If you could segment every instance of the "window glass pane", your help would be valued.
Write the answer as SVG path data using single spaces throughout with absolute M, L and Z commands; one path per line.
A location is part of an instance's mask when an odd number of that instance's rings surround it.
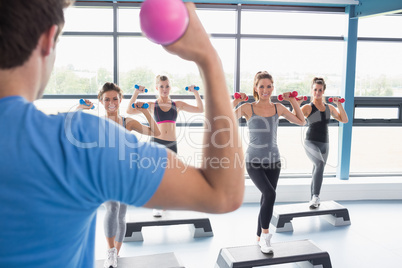
M 138 8 L 119 8 L 118 11 L 118 31 L 123 32 L 141 32 L 141 30 L 139 16 L 140 9 Z
M 402 155 L 402 127 L 354 127 L 352 133 L 351 163 L 350 168 L 350 173 L 402 173 L 402 167 L 401 163 Z
M 270 40 L 244 39 L 241 44 L 241 91 L 252 95 L 252 87 L 255 74 L 259 71 L 265 70 L 273 75 L 275 89 L 273 94 L 277 95 L 283 92 L 296 90 L 301 95 L 310 95 L 311 83 L 313 77 L 318 76 L 323 77 L 326 81 L 327 86 L 326 93 L 327 96 L 339 96 L 341 87 L 342 75 L 343 53 L 343 42 L 333 41 L 279 40 Z
M 344 13 L 336 14 L 301 12 L 264 11 L 263 11 L 242 11 L 241 34 L 261 34 L 284 35 L 302 35 L 325 36 L 341 36 L 345 35 L 346 17 Z
M 236 20 L 236 15 L 235 11 L 221 10 L 207 10 L 197 9 L 196 12 L 202 23 L 204 27 L 208 33 L 235 33 Z M 139 16 L 140 10 L 139 8 L 120 8 L 118 11 L 118 31 L 123 32 L 141 32 Z
M 377 97 L 382 96 L 402 96 L 402 47 L 401 43 L 387 42 L 366 42 L 360 41 L 357 45 L 356 79 L 355 96 L 373 96 Z
M 234 34 L 236 27 L 236 11 L 220 10 L 207 10 L 197 9 L 197 14 L 205 29 L 209 33 L 229 33 Z
M 355 108 L 354 117 L 357 119 L 399 119 L 399 109 L 398 107 L 386 108 L 381 108 L 369 107 L 371 108 L 363 107 L 357 107 Z
M 155 76 L 159 74 L 163 74 L 168 76 L 171 82 L 171 94 L 189 94 L 185 91 L 185 87 L 192 84 L 202 87 L 202 81 L 197 67 L 195 63 L 183 60 L 176 56 L 168 53 L 159 45 L 153 43 L 142 37 L 121 37 L 119 40 L 119 80 L 123 90 L 127 89 L 131 89 L 134 84 L 143 84 L 150 90 L 149 94 L 155 94 Z M 235 44 L 234 40 L 226 39 L 212 39 L 212 43 L 217 50 L 221 57 L 228 85 L 230 92 L 233 92 L 234 60 L 234 52 Z
M 97 94 L 99 87 L 107 81 L 113 81 L 113 41 L 111 37 L 85 37 L 61 36 L 60 41 L 57 46 L 57 55 L 55 65 L 49 82 L 46 89 L 45 94 Z
M 62 31 L 91 32 L 109 32 L 113 31 L 113 9 L 108 7 L 100 8 L 73 7 L 65 9 L 65 19 L 66 23 Z
M 377 16 L 359 19 L 358 26 L 358 37 L 373 37 L 394 38 L 402 38 L 402 31 L 399 29 L 402 29 L 402 15 L 385 15 L 381 16 Z

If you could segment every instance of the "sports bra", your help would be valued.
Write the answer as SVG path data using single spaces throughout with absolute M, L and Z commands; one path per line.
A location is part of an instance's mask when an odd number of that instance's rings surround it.
M 166 123 L 175 123 L 177 118 L 177 109 L 175 104 L 176 103 L 172 101 L 171 108 L 167 111 L 166 112 L 161 109 L 157 101 L 155 101 L 154 110 L 154 120 L 155 120 L 157 124 Z

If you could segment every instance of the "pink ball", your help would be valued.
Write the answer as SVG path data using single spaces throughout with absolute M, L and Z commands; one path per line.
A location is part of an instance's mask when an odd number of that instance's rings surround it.
M 189 20 L 189 17 L 187 9 L 182 0 L 147 0 L 142 3 L 140 14 L 140 22 L 141 28 L 146 37 L 157 44 L 166 45 L 171 44 L 178 40 L 185 32 L 187 28 Z

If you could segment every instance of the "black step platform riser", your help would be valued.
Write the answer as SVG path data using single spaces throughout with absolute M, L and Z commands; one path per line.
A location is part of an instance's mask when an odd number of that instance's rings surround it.
M 198 215 L 190 214 L 183 212 L 178 212 L 168 211 L 160 218 L 151 217 L 142 215 L 133 215 L 134 219 L 138 218 L 141 220 L 135 221 L 127 221 L 126 226 L 126 233 L 124 239 L 125 242 L 138 242 L 143 241 L 142 228 L 145 227 L 161 226 L 180 225 L 190 225 L 190 231 L 194 238 L 203 237 L 209 237 L 213 236 L 213 233 L 209 218 L 202 218 Z
M 319 249 L 311 240 L 300 240 L 302 241 L 297 241 L 277 243 L 271 244 L 274 249 L 274 254 L 265 254 L 260 251 L 260 247 L 256 245 L 227 248 L 220 249 L 221 250 L 216 263 L 216 268 L 248 268 L 281 264 L 303 262 L 310 262 L 311 265 L 317 267 L 332 268 L 330 257 L 328 253 Z
M 165 268 L 185 268 L 177 259 L 173 252 L 158 254 L 151 255 L 131 257 L 124 257 L 118 258 L 118 264 L 117 262 L 119 268 L 148 268 L 152 267 Z M 103 268 L 104 260 L 97 260 L 95 263 L 95 268 Z
M 325 215 L 327 220 L 332 224 L 336 226 L 350 225 L 350 219 L 348 210 L 344 207 L 337 203 L 333 201 L 326 201 L 321 203 L 320 207 L 315 209 L 311 209 L 307 203 L 274 206 L 274 212 L 272 217 L 271 224 L 276 228 L 276 232 L 282 232 L 293 231 L 293 227 L 291 222 L 294 218 L 298 217 L 321 216 Z

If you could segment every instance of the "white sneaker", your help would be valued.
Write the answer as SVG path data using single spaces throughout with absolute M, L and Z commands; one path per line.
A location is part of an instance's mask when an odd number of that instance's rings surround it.
M 269 234 L 262 233 L 260 238 L 259 245 L 263 253 L 273 253 L 273 249 L 271 245 L 270 241 L 272 237 L 272 234 L 268 233 Z
M 153 209 L 153 216 L 156 217 L 162 217 L 162 214 L 163 210 Z
M 310 208 L 318 208 L 320 205 L 320 198 L 318 196 L 314 195 L 313 196 L 310 202 L 309 203 Z
M 107 253 L 107 257 L 104 262 L 104 268 L 116 268 L 117 266 L 117 249 L 115 248 L 110 248 L 112 249 L 108 249 Z

